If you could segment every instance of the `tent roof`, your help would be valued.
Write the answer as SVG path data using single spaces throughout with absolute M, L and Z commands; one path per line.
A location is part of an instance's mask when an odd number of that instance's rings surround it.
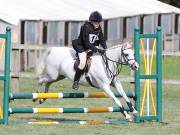
M 180 9 L 156 0 L 0 0 L 1 5 L 0 12 L 0 19 L 11 24 L 17 25 L 20 19 L 21 20 L 61 20 L 68 21 L 66 20 L 83 21 L 88 20 L 89 14 L 93 11 L 97 10 L 101 12 L 103 14 L 103 18 L 106 19 L 110 19 L 119 17 L 132 16 L 144 14 L 170 13 L 175 13 L 180 14 Z

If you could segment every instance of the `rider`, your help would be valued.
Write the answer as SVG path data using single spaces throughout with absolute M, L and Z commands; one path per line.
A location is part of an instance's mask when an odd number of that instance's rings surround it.
M 89 50 L 93 52 L 94 53 L 99 52 L 101 55 L 105 53 L 105 50 L 107 47 L 102 30 L 100 23 L 102 22 L 102 16 L 100 12 L 96 11 L 95 11 L 91 13 L 89 17 L 89 22 L 86 22 L 82 27 L 81 25 L 80 34 L 78 38 L 78 39 L 73 40 L 72 43 L 73 47 L 76 51 L 78 55 L 80 62 L 80 63 L 77 69 L 74 77 L 74 81 L 72 87 L 73 89 L 78 90 L 79 86 L 79 81 L 81 76 L 84 72 L 84 68 L 86 63 L 87 55 L 87 53 Z M 103 49 L 98 48 L 95 46 L 99 46 L 99 43 L 103 48 Z

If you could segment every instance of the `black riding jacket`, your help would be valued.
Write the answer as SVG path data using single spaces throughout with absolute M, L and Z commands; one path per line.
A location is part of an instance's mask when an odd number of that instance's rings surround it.
M 101 27 L 99 25 L 99 28 L 95 29 L 93 25 L 89 22 L 86 23 L 82 26 L 81 27 L 80 34 L 78 38 L 78 39 L 73 40 L 72 43 L 72 44 L 74 48 L 77 52 L 82 52 L 90 49 L 91 50 L 94 52 L 97 52 L 97 50 L 96 46 L 99 46 L 99 43 L 105 50 L 107 47 Z

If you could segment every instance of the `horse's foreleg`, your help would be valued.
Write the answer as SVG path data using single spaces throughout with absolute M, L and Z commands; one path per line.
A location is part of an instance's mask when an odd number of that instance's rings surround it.
M 105 91 L 115 102 L 120 108 L 121 113 L 123 114 L 128 121 L 132 121 L 132 117 L 126 112 L 120 101 L 120 100 L 117 99 L 114 94 L 111 90 L 109 85 L 105 84 L 101 87 L 105 90 Z
M 127 96 L 124 90 L 123 89 L 123 88 L 119 80 L 117 79 L 119 78 L 115 78 L 113 81 L 113 83 L 116 89 L 122 96 L 126 102 L 129 108 L 130 108 L 130 112 L 131 112 L 135 115 L 138 113 L 137 110 L 136 110 Z

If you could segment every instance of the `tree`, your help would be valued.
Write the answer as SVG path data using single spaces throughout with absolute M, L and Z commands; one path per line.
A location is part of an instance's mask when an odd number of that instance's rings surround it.
M 180 8 L 180 1 L 178 0 L 158 0 L 160 1 L 174 6 Z

